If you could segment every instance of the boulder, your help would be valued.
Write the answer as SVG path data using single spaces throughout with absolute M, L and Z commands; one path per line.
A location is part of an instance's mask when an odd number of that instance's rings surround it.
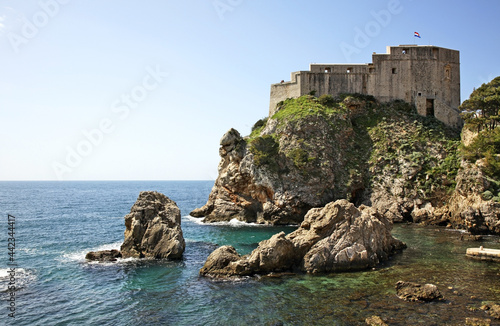
M 121 258 L 122 256 L 121 252 L 118 250 L 114 249 L 112 250 L 106 250 L 94 252 L 91 252 L 87 253 L 85 259 L 93 261 L 108 262 L 118 261 L 117 260 L 117 258 Z
M 500 319 L 500 304 L 488 303 L 482 306 L 481 305 L 481 309 L 486 311 L 490 316 L 496 319 Z
M 375 209 L 362 205 L 359 209 L 344 199 L 326 206 L 322 209 L 313 213 L 322 216 L 329 216 L 331 223 L 326 224 L 331 228 L 322 228 L 320 233 L 328 232 L 324 238 L 316 242 L 308 251 L 302 259 L 301 267 L 304 271 L 312 273 L 320 273 L 366 269 L 377 265 L 381 261 L 387 260 L 391 253 L 406 246 L 401 242 L 391 236 L 392 224 Z M 305 219 L 311 226 L 304 238 L 310 238 L 317 233 L 316 228 L 317 224 L 307 214 Z
M 387 324 L 380 318 L 382 317 L 377 316 L 373 315 L 375 316 L 367 317 L 365 321 L 367 325 L 372 326 L 387 326 Z
M 304 221 L 297 230 L 285 236 L 284 232 L 276 234 L 269 239 L 260 242 L 257 248 L 249 255 L 240 257 L 232 247 L 221 247 L 210 255 L 199 274 L 212 277 L 222 277 L 272 273 L 298 270 L 309 273 L 321 273 L 358 270 L 373 267 L 383 260 L 387 260 L 390 254 L 405 247 L 404 243 L 392 237 L 390 233 L 392 224 L 375 209 L 363 205 L 359 209 L 346 200 L 340 200 L 328 204 L 323 208 L 313 208 L 306 215 Z
M 218 277 L 222 276 L 231 275 L 228 271 L 227 266 L 231 263 L 237 261 L 241 258 L 240 256 L 232 246 L 222 246 L 213 251 L 209 256 L 206 261 L 204 265 L 200 271 L 200 274 L 205 276 Z
M 397 281 L 396 286 L 397 296 L 401 299 L 408 301 L 423 301 L 427 302 L 437 300 L 443 300 L 443 296 L 435 285 L 431 284 L 426 284 L 422 285 L 417 283 L 411 282 Z
M 162 258 L 179 259 L 181 258 L 185 248 L 185 243 L 181 228 L 181 219 L 180 210 L 176 203 L 161 193 L 150 191 L 140 192 L 138 199 L 132 207 L 130 213 L 125 216 L 125 240 L 121 247 L 121 251 L 123 258 L 132 257 L 139 258 L 148 257 L 160 259 Z
M 490 326 L 491 324 L 491 319 L 479 318 L 467 317 L 465 323 L 466 326 Z

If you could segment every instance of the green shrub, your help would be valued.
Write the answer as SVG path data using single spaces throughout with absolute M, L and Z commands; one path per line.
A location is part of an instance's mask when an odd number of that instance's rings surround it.
M 500 127 L 493 130 L 482 130 L 469 146 L 462 146 L 461 151 L 464 158 L 472 162 L 474 162 L 480 159 L 485 159 L 485 164 L 484 171 L 488 175 L 494 177 L 500 175 Z
M 492 192 L 488 190 L 484 192 L 483 191 L 482 198 L 484 200 L 491 200 L 494 196 Z
M 333 96 L 325 94 L 325 95 L 320 96 L 317 101 L 320 104 L 327 107 L 334 107 L 337 103 L 333 97 Z
M 279 151 L 279 144 L 275 140 L 273 136 L 269 135 L 267 135 L 253 139 L 250 143 L 249 151 L 254 155 L 254 163 L 258 166 L 268 165 L 271 169 L 277 168 L 277 159 Z
M 265 126 L 268 120 L 268 117 L 267 117 L 257 121 L 252 127 L 250 136 L 250 139 L 253 139 L 260 135 L 260 133 Z
M 310 160 L 308 152 L 301 148 L 294 148 L 286 154 L 287 157 L 291 159 L 296 167 L 301 168 L 305 166 Z

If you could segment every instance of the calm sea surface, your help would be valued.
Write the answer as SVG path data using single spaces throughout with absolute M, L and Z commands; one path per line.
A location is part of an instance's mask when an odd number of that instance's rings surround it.
M 204 205 L 214 181 L 170 182 L 0 182 L 0 325 L 283 325 L 363 325 L 366 317 L 379 314 L 390 325 L 464 325 L 466 317 L 487 318 L 486 313 L 472 310 L 486 301 L 500 302 L 500 264 L 470 260 L 465 257 L 465 248 L 479 246 L 500 249 L 499 237 L 486 237 L 482 243 L 460 242 L 460 233 L 442 228 L 430 228 L 412 225 L 395 225 L 393 234 L 407 243 L 408 249 L 372 271 L 315 276 L 299 275 L 276 278 L 265 277 L 246 279 L 234 282 L 214 282 L 197 275 L 208 255 L 219 245 L 231 244 L 242 254 L 249 253 L 261 241 L 280 231 L 291 232 L 295 228 L 246 225 L 235 223 L 204 225 L 187 215 L 191 210 Z M 87 251 L 118 248 L 123 240 L 124 218 L 136 200 L 140 191 L 156 190 L 175 200 L 181 210 L 183 233 L 187 243 L 183 261 L 125 259 L 115 263 L 87 263 L 84 258 Z M 447 299 L 443 302 L 423 304 L 402 302 L 395 295 L 394 285 L 399 280 L 436 284 Z M 16 285 L 20 288 L 16 292 L 15 320 L 9 317 L 8 267 L 8 214 L 15 216 L 15 241 Z

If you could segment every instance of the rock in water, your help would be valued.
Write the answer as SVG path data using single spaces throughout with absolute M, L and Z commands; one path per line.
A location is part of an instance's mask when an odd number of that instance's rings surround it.
M 427 284 L 423 285 L 416 283 L 411 282 L 397 281 L 396 286 L 397 296 L 401 299 L 408 301 L 427 301 L 442 300 L 443 296 L 434 284 Z
M 85 259 L 94 261 L 107 262 L 105 261 L 112 262 L 118 260 L 116 259 L 122 257 L 121 251 L 114 249 L 112 250 L 106 250 L 94 252 L 91 252 L 87 253 Z
M 132 257 L 140 258 L 145 257 L 179 259 L 181 258 L 185 248 L 185 243 L 181 228 L 181 219 L 180 210 L 176 203 L 161 193 L 150 191 L 140 193 L 138 199 L 132 207 L 130 213 L 125 216 L 125 240 L 121 247 L 123 258 Z
M 323 208 L 316 208 L 309 211 L 299 229 L 285 236 L 283 232 L 276 234 L 268 240 L 260 242 L 258 247 L 249 255 L 240 257 L 233 248 L 226 246 L 218 249 L 210 255 L 199 274 L 212 277 L 238 276 L 297 270 L 301 270 L 308 273 L 321 273 L 365 269 L 376 265 L 395 251 L 406 247 L 404 243 L 392 237 L 390 233 L 392 224 L 374 208 L 362 206 L 358 209 L 351 203 L 346 200 L 340 200 L 328 204 Z
M 368 318 L 367 317 L 365 321 L 367 325 L 372 326 L 387 326 L 387 324 L 378 316 L 372 316 Z
M 481 309 L 487 311 L 488 314 L 492 317 L 496 319 L 500 319 L 500 304 L 490 303 L 484 304 L 486 305 L 481 306 Z

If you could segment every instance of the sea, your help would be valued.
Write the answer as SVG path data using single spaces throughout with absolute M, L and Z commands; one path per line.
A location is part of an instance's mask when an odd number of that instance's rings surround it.
M 269 325 L 366 325 L 365 319 L 375 315 L 380 317 L 389 325 L 464 325 L 466 318 L 491 318 L 493 326 L 500 324 L 478 308 L 486 302 L 500 303 L 500 264 L 466 258 L 465 253 L 468 247 L 500 248 L 499 237 L 485 236 L 482 242 L 461 241 L 461 231 L 408 224 L 394 224 L 393 235 L 407 243 L 407 249 L 371 270 L 358 272 L 318 275 L 292 275 L 251 277 L 228 281 L 216 281 L 199 276 L 199 271 L 209 254 L 220 245 L 233 245 L 240 254 L 248 254 L 263 240 L 278 232 L 292 232 L 297 227 L 291 226 L 278 227 L 246 224 L 234 220 L 226 223 L 208 224 L 189 216 L 189 212 L 205 203 L 214 181 L 71 181 L 65 182 L 0 182 L 0 325 Z M 85 254 L 90 251 L 119 248 L 124 238 L 124 219 L 141 191 L 157 190 L 175 201 L 181 210 L 183 234 L 187 242 L 183 260 L 124 259 L 108 263 L 90 263 L 85 260 Z M 396 295 L 395 285 L 398 280 L 435 284 L 444 296 L 444 301 L 427 303 L 401 301 Z

